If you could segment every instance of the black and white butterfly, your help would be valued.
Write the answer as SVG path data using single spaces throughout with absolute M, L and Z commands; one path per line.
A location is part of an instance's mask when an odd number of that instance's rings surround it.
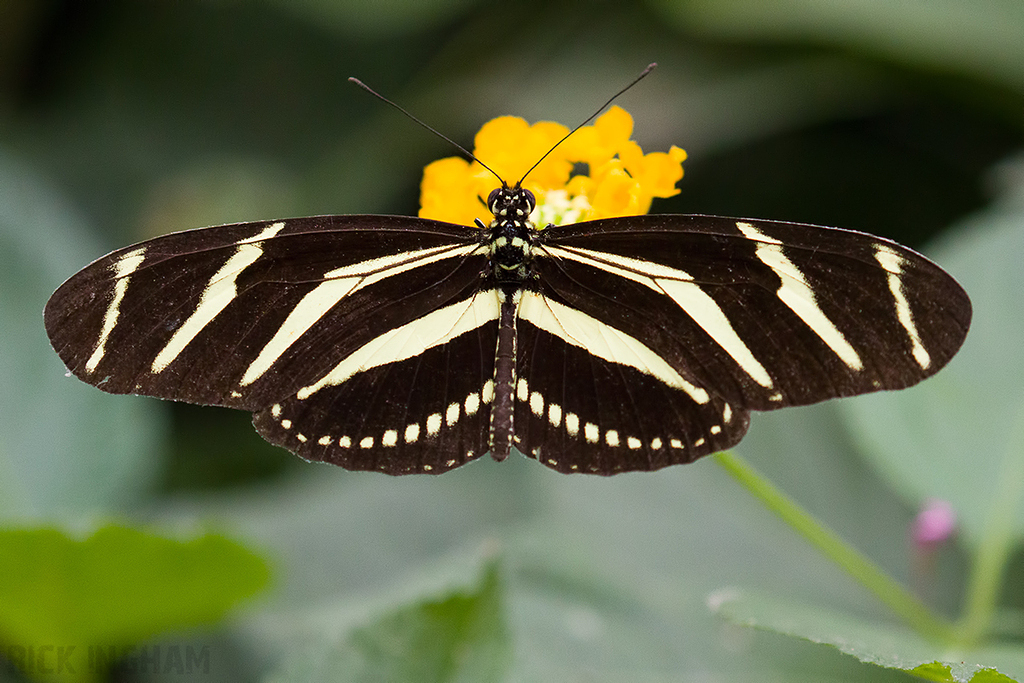
M 610 474 L 683 464 L 740 442 L 753 411 L 814 403 L 830 398 L 908 387 L 939 371 L 961 347 L 971 321 L 971 302 L 956 281 L 928 259 L 893 242 L 863 233 L 791 223 L 694 215 L 642 215 L 536 229 L 528 220 L 535 196 L 518 186 L 497 188 L 487 199 L 493 222 L 471 227 L 412 217 L 382 216 L 324 216 L 231 225 L 170 234 L 113 252 L 74 275 L 55 292 L 45 308 L 45 325 L 55 350 L 73 374 L 100 389 L 248 410 L 261 436 L 309 460 L 392 474 L 443 473 L 487 453 L 502 461 L 513 448 L 561 472 Z
M 863 233 L 800 224 L 694 215 L 644 215 L 538 228 L 529 219 L 537 200 L 522 184 L 540 160 L 512 187 L 478 159 L 502 184 L 486 198 L 493 221 L 471 227 L 420 218 L 389 216 L 326 216 L 237 224 L 176 233 L 112 252 L 71 277 L 50 298 L 43 317 L 52 344 L 73 375 L 108 392 L 137 394 L 251 411 L 259 434 L 307 459 L 391 474 L 442 473 L 488 453 L 500 462 L 516 449 L 558 471 L 608 475 L 685 463 L 739 443 L 748 428 L 749 413 L 915 384 L 941 369 L 962 345 L 971 321 L 971 301 L 954 279 L 922 256 L 895 243 Z M 355 79 L 349 79 L 475 158 L 472 154 Z M 573 132 L 652 71 L 653 63 Z

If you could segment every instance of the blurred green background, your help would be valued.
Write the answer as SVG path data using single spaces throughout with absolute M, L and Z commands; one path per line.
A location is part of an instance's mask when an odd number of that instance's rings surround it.
M 939 453 L 932 442 L 910 470 L 885 464 L 906 454 L 883 452 L 907 427 L 885 424 L 900 408 L 821 406 L 756 417 L 740 450 L 774 481 L 946 615 L 958 614 L 971 557 L 984 534 L 985 504 L 1002 459 L 991 462 L 1021 404 L 1019 253 L 992 237 L 983 248 L 970 241 L 1001 226 L 1010 243 L 1020 242 L 1024 123 L 1024 4 L 1016 0 L 867 0 L 542 2 L 265 0 L 87 1 L 0 0 L 0 512 L 9 524 L 86 528 L 108 519 L 175 529 L 217 529 L 264 555 L 275 572 L 274 587 L 220 623 L 163 639 L 212 644 L 213 671 L 200 680 L 314 680 L 326 670 L 339 680 L 360 679 L 350 668 L 353 633 L 385 614 L 456 587 L 480 585 L 494 557 L 502 585 L 495 680 L 790 680 L 905 680 L 906 674 L 870 667 L 826 647 L 729 624 L 704 605 L 711 591 L 734 584 L 754 587 L 883 619 L 885 610 L 755 503 L 710 460 L 661 472 L 604 479 L 562 476 L 519 457 L 499 465 L 486 459 L 442 477 L 393 478 L 308 464 L 259 440 L 244 413 L 106 395 L 67 377 L 42 328 L 42 305 L 62 280 L 106 251 L 165 232 L 213 224 L 323 213 L 416 213 L 421 168 L 452 149 L 345 81 L 355 75 L 467 147 L 480 124 L 503 113 L 576 124 L 653 60 L 660 68 L 618 102 L 636 118 L 634 137 L 648 152 L 679 145 L 689 152 L 679 196 L 655 203 L 655 212 L 708 213 L 809 222 L 867 231 L 928 251 L 972 290 L 972 282 L 999 301 L 979 302 L 965 360 L 954 360 L 941 405 L 924 393 L 903 412 L 955 432 Z M 962 535 L 928 562 L 915 555 L 906 530 L 927 497 L 953 498 L 967 518 Z M 1024 610 L 1024 558 L 1015 554 L 1001 605 Z M 982 482 L 962 493 L 964 461 Z M 1024 506 L 1016 505 L 1015 540 L 1024 534 Z M 152 672 L 120 672 L 126 681 L 158 679 Z

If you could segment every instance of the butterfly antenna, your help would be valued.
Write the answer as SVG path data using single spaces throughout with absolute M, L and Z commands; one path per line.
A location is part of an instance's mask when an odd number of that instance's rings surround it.
M 349 77 L 348 80 L 366 91 L 380 100 L 396 109 L 414 122 L 450 144 L 491 173 L 500 181 L 503 187 L 507 187 L 507 183 L 495 171 L 485 164 L 471 152 L 464 147 L 421 120 L 399 105 L 378 93 L 358 79 L 354 77 Z
M 611 97 L 603 104 L 589 117 L 570 131 L 545 153 L 523 176 L 517 183 L 515 187 L 520 187 L 525 178 L 552 152 L 570 136 L 594 119 L 617 98 L 630 89 L 649 74 L 657 65 L 656 63 L 651 63 L 631 82 Z

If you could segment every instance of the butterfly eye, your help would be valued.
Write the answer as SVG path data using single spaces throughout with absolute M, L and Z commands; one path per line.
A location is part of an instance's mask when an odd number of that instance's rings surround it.
M 502 193 L 502 188 L 497 188 L 492 190 L 488 196 L 487 205 L 489 210 L 496 213 L 497 206 L 497 202 L 498 198 Z
M 527 205 L 527 212 L 531 214 L 536 206 L 536 199 L 534 194 L 529 190 L 523 189 L 522 192 Z

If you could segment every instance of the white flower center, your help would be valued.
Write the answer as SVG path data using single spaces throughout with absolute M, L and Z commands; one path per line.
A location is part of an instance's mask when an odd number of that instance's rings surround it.
M 592 208 L 587 198 L 581 194 L 571 198 L 565 189 L 548 190 L 544 195 L 543 200 L 539 202 L 530 216 L 530 220 L 538 227 L 542 229 L 548 225 L 562 225 L 579 222 L 586 219 Z

